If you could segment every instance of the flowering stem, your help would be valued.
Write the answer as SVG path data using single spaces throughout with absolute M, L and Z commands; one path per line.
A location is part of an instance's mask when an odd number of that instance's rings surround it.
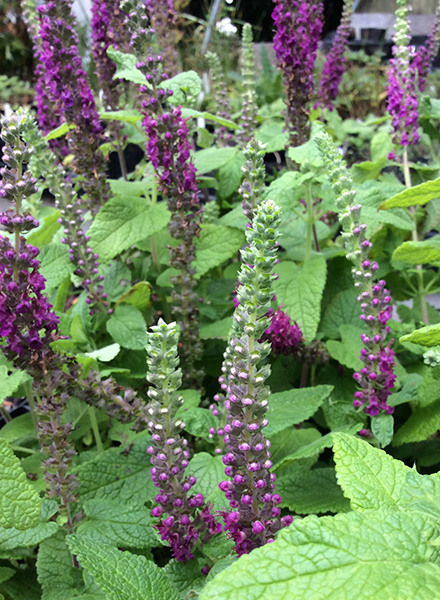
M 100 434 L 95 412 L 94 407 L 89 405 L 89 416 L 92 430 L 94 435 L 98 453 L 101 453 L 104 449 Z
M 422 319 L 425 325 L 429 325 L 429 321 L 428 308 L 426 298 L 426 293 L 423 280 L 423 265 L 418 265 L 416 266 L 418 282 L 418 293 L 420 300 Z M 403 153 L 403 171 L 406 187 L 411 189 L 412 184 L 407 152 L 406 148 Z M 417 222 L 415 214 L 415 207 L 410 207 L 409 211 L 410 211 L 414 224 L 414 228 L 412 232 L 412 239 L 414 242 L 418 242 L 417 226 Z

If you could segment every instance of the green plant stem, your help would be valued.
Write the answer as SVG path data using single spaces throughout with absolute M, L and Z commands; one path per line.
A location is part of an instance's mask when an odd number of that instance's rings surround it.
M 95 412 L 93 407 L 89 405 L 89 416 L 92 429 L 94 435 L 97 448 L 98 452 L 99 453 L 103 452 L 104 449 L 97 421 Z
M 36 454 L 38 453 L 34 450 L 24 447 L 20 446 L 10 445 L 11 450 L 12 450 L 15 452 L 20 452 L 28 454 Z
M 306 220 L 307 228 L 307 237 L 306 244 L 305 261 L 307 261 L 310 257 L 314 235 L 313 229 L 315 221 L 313 211 L 313 205 L 311 191 L 311 186 L 309 183 L 306 187 L 307 214 L 307 222 Z
M 33 422 L 37 433 L 38 433 L 38 429 L 39 421 L 38 416 L 36 410 L 35 401 L 32 388 L 32 385 L 30 381 L 24 382 L 24 387 L 29 406 Z
M 428 308 L 426 298 L 426 293 L 424 288 L 423 273 L 423 268 L 421 264 L 416 266 L 417 271 L 418 285 L 418 293 L 420 300 L 420 304 L 422 319 L 425 325 L 429 325 Z M 407 153 L 406 149 L 403 154 L 403 171 L 406 188 L 411 188 L 412 186 L 410 170 Z M 414 228 L 412 232 L 412 239 L 414 242 L 418 242 L 417 223 L 415 212 L 415 207 L 410 207 L 410 212 L 414 222 Z
M 10 422 L 11 421 L 11 417 L 10 415 L 4 406 L 0 406 L 0 412 L 6 422 Z
M 129 180 L 128 179 L 128 175 L 127 168 L 122 146 L 121 141 L 120 131 L 118 131 L 117 138 L 117 152 L 122 174 L 125 181 Z

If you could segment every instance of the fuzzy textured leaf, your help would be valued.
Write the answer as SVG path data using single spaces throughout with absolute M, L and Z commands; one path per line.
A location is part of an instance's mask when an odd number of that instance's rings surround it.
M 267 416 L 269 422 L 265 430 L 265 434 L 269 437 L 286 428 L 306 420 L 312 416 L 330 394 L 334 386 L 320 385 L 310 388 L 294 389 L 282 392 L 271 394 L 269 398 L 269 409 Z
M 197 251 L 196 252 L 196 258 L 193 264 L 197 271 L 196 278 L 200 277 L 212 268 L 220 265 L 225 261 L 232 257 L 243 245 L 245 241 L 245 237 L 243 233 L 237 229 L 218 225 L 209 224 L 202 229 L 200 237 L 196 242 Z
M 423 346 L 432 347 L 440 345 L 440 324 L 433 324 L 414 331 L 413 333 L 404 336 L 400 338 L 400 342 L 412 342 Z
M 0 365 L 0 404 L 8 397 L 12 395 L 18 388 L 21 384 L 31 379 L 30 378 L 25 371 L 18 370 L 14 370 L 11 374 L 8 374 L 8 368 L 4 365 Z
M 210 581 L 199 596 L 200 600 L 286 600 L 404 600 L 426 600 L 436 597 L 440 583 L 440 567 L 428 561 L 435 551 L 432 544 L 438 535 L 438 528 L 419 514 L 382 511 L 374 511 L 367 513 L 351 513 L 319 518 L 311 516 L 301 520 L 295 520 L 290 527 L 281 531 L 276 541 L 239 558 L 235 563 Z
M 79 466 L 78 471 L 80 483 L 80 497 L 83 502 L 95 498 L 122 502 L 126 503 L 130 502 L 139 504 L 153 498 L 155 489 L 151 482 L 150 473 L 150 456 L 147 451 L 150 441 L 147 437 L 134 442 L 131 448 L 123 451 L 119 448 L 112 448 L 103 452 L 94 459 Z
M 118 501 L 107 501 L 100 499 L 96 500 L 90 500 L 84 503 L 84 509 L 87 519 L 82 521 L 77 531 L 81 535 L 99 542 L 105 543 L 120 547 L 131 548 L 151 548 L 159 544 L 157 536 L 150 523 L 150 510 L 144 506 L 137 504 L 122 504 Z
M 279 277 L 273 284 L 279 305 L 283 304 L 283 309 L 300 327 L 306 342 L 311 342 L 316 334 L 320 320 L 321 300 L 326 278 L 326 262 L 323 256 L 315 255 L 310 258 L 302 267 L 298 267 L 295 263 L 286 261 L 278 265 L 276 269 Z
M 385 209 L 397 207 L 406 207 L 418 205 L 424 205 L 433 199 L 440 197 L 440 178 L 435 180 L 429 181 L 405 190 L 383 202 L 379 207 L 379 209 Z
M 405 464 L 393 458 L 382 450 L 373 447 L 367 442 L 355 437 L 342 433 L 334 433 L 333 437 L 337 479 L 344 492 L 344 495 L 350 499 L 352 508 L 356 510 L 364 510 L 384 508 L 397 508 L 402 489 L 405 484 L 407 475 L 411 471 Z
M 432 240 L 428 240 L 416 242 L 410 241 L 402 243 L 401 245 L 397 247 L 393 254 L 393 260 L 415 265 L 420 264 L 427 264 L 437 262 L 440 260 L 440 244 L 434 239 Z
M 38 580 L 42 588 L 42 600 L 70 600 L 73 596 L 77 596 L 76 584 L 81 583 L 80 574 L 74 567 L 71 554 L 66 544 L 66 536 L 64 530 L 59 530 L 56 534 L 48 538 L 41 543 L 39 548 L 37 560 L 37 568 Z
M 340 326 L 339 330 L 341 334 L 342 341 L 330 340 L 326 341 L 326 347 L 329 352 L 331 357 L 336 360 L 342 365 L 354 370 L 358 370 L 362 368 L 363 364 L 360 358 L 360 352 L 364 346 L 364 345 L 360 337 L 362 330 L 353 325 L 346 324 Z
M 127 304 L 116 305 L 114 313 L 106 323 L 106 327 L 108 332 L 116 343 L 125 348 L 136 350 L 142 350 L 147 343 L 146 324 L 141 312 L 134 306 Z
M 108 201 L 97 215 L 89 231 L 91 248 L 99 254 L 101 262 L 107 261 L 166 226 L 171 218 L 165 202 L 152 206 L 146 198 L 138 197 L 116 196 Z
M 223 492 L 219 489 L 218 484 L 225 479 L 224 466 L 221 456 L 213 456 L 205 452 L 197 453 L 190 461 L 186 473 L 189 475 L 195 475 L 198 481 L 191 490 L 191 494 L 200 493 L 204 495 L 205 499 L 213 503 L 215 509 L 217 510 L 225 506 L 227 503 Z
M 393 439 L 393 445 L 398 446 L 407 443 L 424 441 L 440 429 L 440 398 L 425 407 L 417 409 L 411 415 L 408 419 L 399 429 L 396 433 Z
M 65 278 L 73 273 L 74 268 L 69 258 L 68 250 L 66 246 L 55 243 L 51 243 L 42 247 L 39 257 L 41 262 L 40 271 L 41 275 L 46 279 L 46 291 L 58 287 Z
M 22 468 L 18 459 L 5 441 L 0 439 L 0 526 L 5 529 L 14 528 L 21 531 L 36 527 L 40 520 L 41 500 L 37 492 L 33 489 Z
M 105 593 L 108 600 L 180 600 L 179 594 L 171 582 L 156 564 L 147 560 L 144 556 L 131 554 L 127 552 L 122 552 L 108 545 L 96 542 L 87 537 L 79 536 L 71 536 L 68 543 L 72 551 L 77 557 L 80 563 L 92 576 Z

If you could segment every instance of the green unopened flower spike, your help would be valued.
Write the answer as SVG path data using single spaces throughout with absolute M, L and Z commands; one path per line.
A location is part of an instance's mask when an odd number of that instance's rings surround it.
M 206 56 L 211 71 L 212 85 L 212 93 L 216 114 L 226 119 L 231 119 L 231 109 L 227 90 L 227 86 L 225 82 L 225 74 L 223 71 L 220 59 L 216 53 L 208 52 Z M 219 146 L 227 146 L 229 142 L 233 139 L 233 134 L 224 126 L 216 124 L 214 132 L 216 140 Z
M 360 222 L 362 205 L 355 203 L 356 193 L 344 160 L 328 134 L 322 132 L 315 139 L 328 170 L 335 196 L 339 219 L 343 230 L 342 234 L 347 252 L 347 257 L 354 265 L 352 271 L 355 286 L 359 293 L 358 299 L 362 309 L 361 319 L 368 327 L 370 333 L 360 335 L 364 345 L 360 358 L 365 365 L 353 376 L 359 387 L 353 403 L 356 408 L 364 407 L 366 413 L 374 417 L 381 411 L 391 415 L 394 409 L 386 403 L 396 378 L 394 374 L 395 353 L 391 347 L 392 341 L 385 345 L 385 340 L 391 329 L 386 325 L 392 314 L 391 298 L 383 280 L 374 283 L 374 274 L 379 267 L 376 261 L 370 261 L 369 256 L 372 244 L 366 237 L 366 225 Z
M 246 161 L 242 168 L 245 178 L 239 191 L 242 197 L 242 205 L 243 211 L 249 222 L 252 223 L 259 201 L 261 201 L 265 187 L 264 183 L 265 177 L 265 168 L 264 163 L 265 149 L 266 145 L 252 138 L 249 143 L 243 151 Z
M 242 40 L 243 66 L 243 99 L 241 113 L 240 124 L 241 128 L 238 134 L 238 139 L 241 144 L 245 146 L 249 141 L 256 126 L 256 120 L 258 107 L 255 86 L 255 65 L 253 39 L 252 32 L 252 28 L 250 24 L 246 23 L 243 28 Z
M 181 437 L 180 433 L 186 425 L 177 415 L 177 411 L 183 405 L 183 398 L 176 393 L 182 382 L 182 373 L 179 367 L 178 344 L 180 331 L 176 323 L 166 324 L 161 318 L 157 326 L 152 327 L 148 334 L 147 355 L 148 372 L 147 379 L 152 385 L 148 391 L 150 402 L 147 408 L 150 418 L 148 425 L 152 438 L 152 444 L 148 449 L 152 462 L 151 476 L 154 484 L 161 492 L 154 497 L 158 506 L 154 507 L 151 514 L 159 520 L 156 526 L 163 540 L 169 542 L 176 560 L 184 562 L 193 557 L 192 551 L 198 539 L 205 543 L 216 533 L 221 532 L 221 525 L 216 522 L 202 494 L 187 495 L 196 482 L 196 477 L 184 475 L 190 456 L 187 447 L 187 440 Z

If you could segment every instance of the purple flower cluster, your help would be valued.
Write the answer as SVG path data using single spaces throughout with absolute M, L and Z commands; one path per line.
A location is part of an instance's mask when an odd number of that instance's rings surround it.
M 314 88 L 314 81 L 313 76 L 319 39 L 322 31 L 323 21 L 322 22 L 323 8 L 322 3 L 309 0 L 273 0 L 276 6 L 272 14 L 275 25 L 274 46 L 279 65 L 282 71 L 287 94 L 287 127 L 290 134 L 290 145 L 297 146 L 303 144 L 308 140 L 310 127 L 307 111 L 307 105 L 312 96 Z
M 420 91 L 424 92 L 426 88 L 426 81 L 432 66 L 434 60 L 438 53 L 440 45 L 440 6 L 436 14 L 435 20 L 427 40 L 424 46 L 420 46 L 416 52 L 414 59 L 414 67 L 418 75 L 418 86 Z
M 124 25 L 125 15 L 121 9 L 119 0 L 93 0 L 92 5 L 91 37 L 92 43 L 91 51 L 95 64 L 100 86 L 103 93 L 104 105 L 106 109 L 117 110 L 119 107 L 121 92 L 120 87 L 121 81 L 113 79 L 116 69 L 116 65 L 107 54 L 107 50 L 111 45 L 115 50 L 128 51 L 128 44 L 124 30 Z
M 171 236 L 180 243 L 170 249 L 170 266 L 178 270 L 178 274 L 171 279 L 174 287 L 171 299 L 173 312 L 177 319 L 181 330 L 180 354 L 184 366 L 183 370 L 186 383 L 199 385 L 202 373 L 196 369 L 195 364 L 201 355 L 201 347 L 198 323 L 198 308 L 199 298 L 196 292 L 195 270 L 190 266 L 195 257 L 195 238 L 200 236 L 201 213 L 196 180 L 196 170 L 190 158 L 190 146 L 188 136 L 188 128 L 180 107 L 168 108 L 164 107 L 165 101 L 172 96 L 173 92 L 162 85 L 168 77 L 160 70 L 164 58 L 153 53 L 151 42 L 154 30 L 148 29 L 148 18 L 143 12 L 142 6 L 135 6 L 128 0 L 123 3 L 122 7 L 128 14 L 127 21 L 132 31 L 132 45 L 139 54 L 143 54 L 147 48 L 148 58 L 138 63 L 137 68 L 144 73 L 147 85 L 141 87 L 141 92 L 146 93 L 147 97 L 142 104 L 143 120 L 142 125 L 148 136 L 147 151 L 148 157 L 157 173 L 161 190 L 171 213 L 169 228 Z
M 327 55 L 319 85 L 319 102 L 321 106 L 326 107 L 332 110 L 333 104 L 337 97 L 339 91 L 339 87 L 344 73 L 344 67 L 346 60 L 344 55 L 346 50 L 350 32 L 350 21 L 353 4 L 353 0 L 346 0 L 340 24 L 337 29 L 336 34 L 331 49 Z
M 154 29 L 157 36 L 159 50 L 163 58 L 164 71 L 172 77 L 178 73 L 179 61 L 179 56 L 176 44 L 177 27 L 176 23 L 177 19 L 177 15 L 173 0 L 146 0 L 146 5 L 149 15 L 151 24 Z
M 158 506 L 154 507 L 151 514 L 159 520 L 156 526 L 163 540 L 169 543 L 177 561 L 185 562 L 193 557 L 193 548 L 198 539 L 206 543 L 214 534 L 221 532 L 222 528 L 216 521 L 202 494 L 189 495 L 196 482 L 196 477 L 184 475 L 189 461 L 188 441 L 179 435 L 185 424 L 176 414 L 183 402 L 183 398 L 175 393 L 181 383 L 182 378 L 177 351 L 179 333 L 176 323 L 167 324 L 161 319 L 158 325 L 152 328 L 148 335 L 147 355 L 148 369 L 147 379 L 152 384 L 148 391 L 150 402 L 147 409 L 150 419 L 147 424 L 152 437 L 152 443 L 148 450 L 151 457 L 151 475 L 154 485 L 160 490 L 155 499 Z
M 45 82 L 51 101 L 58 107 L 61 117 L 74 128 L 68 132 L 69 151 L 73 154 L 72 169 L 80 177 L 81 185 L 87 194 L 90 208 L 96 212 L 110 196 L 110 190 L 106 180 L 106 167 L 104 157 L 98 149 L 103 140 L 100 120 L 78 49 L 79 40 L 75 30 L 75 20 L 71 14 L 71 0 L 56 0 L 38 8 L 41 16 L 40 36 L 42 41 L 41 53 L 40 57 L 44 68 Z
M 416 66 L 409 48 L 410 37 L 408 16 L 409 12 L 407 0 L 398 0 L 396 31 L 393 48 L 393 58 L 389 61 L 388 78 L 388 89 L 387 108 L 392 118 L 393 134 L 394 142 L 401 146 L 415 145 L 420 139 L 418 131 L 418 97 L 416 87 Z
M 276 311 L 270 310 L 267 316 L 270 318 L 270 325 L 265 331 L 262 339 L 270 341 L 271 349 L 274 356 L 281 355 L 289 356 L 287 355 L 297 354 L 301 350 L 303 339 L 302 333 L 298 324 L 292 321 L 288 314 L 282 311 L 280 306 Z

